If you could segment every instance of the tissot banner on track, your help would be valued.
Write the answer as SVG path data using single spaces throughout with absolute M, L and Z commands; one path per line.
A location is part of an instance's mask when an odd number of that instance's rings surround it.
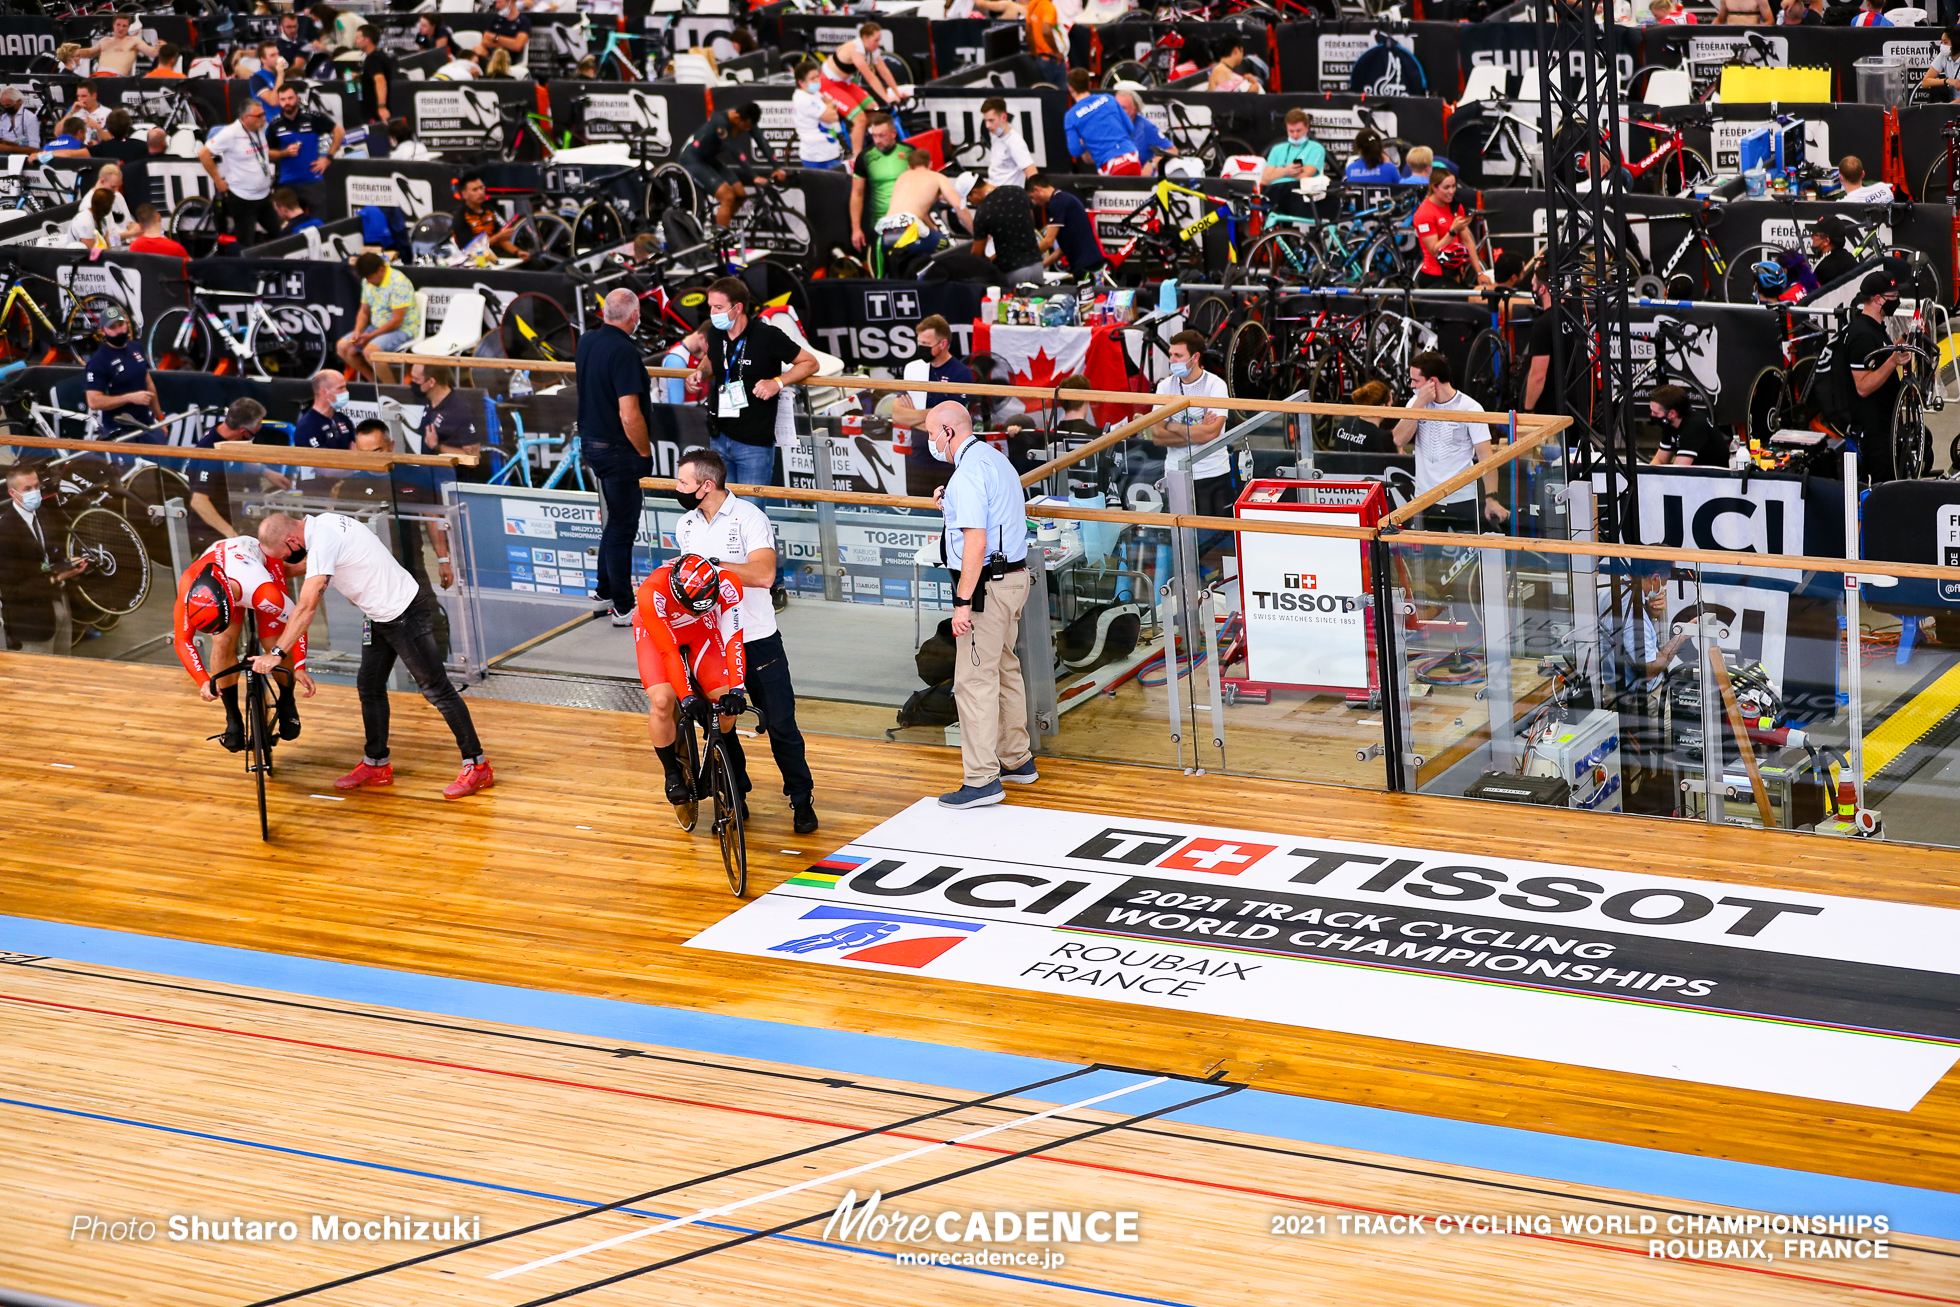
M 1430 850 L 1033 808 L 962 814 L 923 800 L 687 942 L 690 947 L 1257 1020 L 1906 1111 L 1960 1058 L 1960 911 L 1505 858 L 1475 847 Z

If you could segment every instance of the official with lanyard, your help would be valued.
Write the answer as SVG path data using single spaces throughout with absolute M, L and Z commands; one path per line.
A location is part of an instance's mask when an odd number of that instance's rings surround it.
M 941 807 L 968 808 L 1001 803 L 1004 782 L 1030 784 L 1038 779 L 1027 722 L 1025 687 L 1016 649 L 1020 617 L 1030 595 L 1023 489 L 1007 457 L 974 435 L 966 407 L 946 401 L 927 412 L 927 435 L 933 457 L 955 465 L 949 482 L 933 494 L 945 517 L 942 549 L 954 582 L 952 628 L 957 644 L 953 690 L 960 720 L 963 785 L 939 798 Z

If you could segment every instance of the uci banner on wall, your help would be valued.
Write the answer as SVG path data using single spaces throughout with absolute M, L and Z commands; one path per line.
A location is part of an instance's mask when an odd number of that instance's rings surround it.
M 925 799 L 688 941 L 688 947 L 1285 1024 L 1898 1110 L 1910 1110 L 1960 1057 L 1960 911 L 1491 857 L 1479 848 L 1446 850 L 1379 845 L 1037 808 L 1016 808 L 1013 821 L 948 811 Z

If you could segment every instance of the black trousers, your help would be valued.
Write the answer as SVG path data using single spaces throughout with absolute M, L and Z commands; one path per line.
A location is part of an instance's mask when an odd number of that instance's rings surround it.
M 234 235 L 241 246 L 250 246 L 259 242 L 261 229 L 268 240 L 277 236 L 281 226 L 269 195 L 255 200 L 243 198 L 232 192 L 228 192 L 218 198 L 216 208 L 220 232 Z
M 393 621 L 368 621 L 356 682 L 366 739 L 365 760 L 377 766 L 388 762 L 390 714 L 388 682 L 398 659 L 405 666 L 427 700 L 440 712 L 450 727 L 464 762 L 481 761 L 483 751 L 466 704 L 445 672 L 435 636 L 438 603 L 425 583 L 407 609 Z
M 597 575 L 597 596 L 610 602 L 615 613 L 628 613 L 635 607 L 631 552 L 642 514 L 644 497 L 639 480 L 652 474 L 652 457 L 639 455 L 631 446 L 605 441 L 584 440 L 583 457 L 598 479 L 606 514 L 600 545 Z
M 805 743 L 795 720 L 795 694 L 780 632 L 745 644 L 747 659 L 747 691 L 764 718 L 774 760 L 784 779 L 783 792 L 793 800 L 810 798 L 814 782 L 805 759 Z

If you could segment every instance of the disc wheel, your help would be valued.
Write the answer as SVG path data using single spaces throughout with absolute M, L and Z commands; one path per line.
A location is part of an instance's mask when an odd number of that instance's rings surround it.
M 267 719 L 268 708 L 264 677 L 248 671 L 245 675 L 246 687 L 245 719 L 247 731 L 247 768 L 254 776 L 262 842 L 269 842 L 269 822 L 266 794 L 266 781 L 271 765 L 271 733 Z
M 193 259 L 210 256 L 216 246 L 218 233 L 215 210 L 211 200 L 202 196 L 192 196 L 182 201 L 172 213 L 170 219 L 170 235 L 182 245 Z
M 164 370 L 205 372 L 209 370 L 216 349 L 210 328 L 201 316 L 184 307 L 173 307 L 160 314 L 152 325 L 149 340 L 149 357 L 153 368 Z
M 1925 424 L 1922 398 L 1916 386 L 1909 384 L 1902 387 L 1895 403 L 1891 431 L 1893 468 L 1891 477 L 1896 480 L 1917 480 L 1930 475 L 1933 458 L 1932 440 Z
M 699 810 L 698 795 L 695 791 L 700 773 L 699 758 L 699 745 L 695 727 L 691 721 L 682 721 L 677 742 L 680 747 L 680 759 L 684 774 L 690 781 L 690 796 L 688 801 L 675 807 L 674 811 L 677 822 L 683 831 L 692 832 L 697 823 Z
M 328 342 L 309 309 L 288 305 L 268 310 L 268 318 L 255 324 L 249 347 L 261 375 L 268 379 L 307 379 L 324 367 Z
M 1235 398 L 1267 399 L 1273 397 L 1271 391 L 1274 373 L 1274 355 L 1270 333 L 1263 323 L 1250 321 L 1239 325 L 1231 335 L 1225 358 L 1228 393 Z
M 107 508 L 95 507 L 78 514 L 72 522 L 67 539 L 68 556 L 86 559 L 87 568 L 69 584 L 86 602 L 104 613 L 121 614 L 132 612 L 142 604 L 149 590 L 148 560 L 140 535 L 127 519 Z
M 610 202 L 600 199 L 591 201 L 579 209 L 571 225 L 571 247 L 575 258 L 621 246 L 628 238 L 626 225 L 619 213 Z
M 1145 64 L 1132 60 L 1118 62 L 1105 70 L 1101 84 L 1104 89 L 1112 89 L 1120 81 L 1131 81 L 1150 87 L 1155 86 L 1157 78 Z
M 1502 334 L 1493 329 L 1485 329 L 1473 339 L 1466 354 L 1464 382 L 1461 387 L 1487 411 L 1498 412 L 1511 408 L 1509 348 Z
M 713 767 L 711 781 L 715 810 L 714 825 L 730 890 L 738 898 L 745 896 L 747 879 L 746 848 L 741 816 L 741 797 L 732 766 L 724 749 L 717 746 L 713 752 Z
M 563 361 L 572 359 L 577 339 L 568 313 L 557 301 L 546 295 L 528 292 L 514 298 L 505 310 L 500 327 L 500 337 L 505 357 L 518 360 Z
M 97 293 L 82 296 L 75 301 L 64 324 L 64 335 L 69 347 L 79 360 L 85 361 L 103 342 L 101 323 L 104 312 L 112 307 L 121 311 L 127 320 L 134 321 L 127 306 L 112 295 Z

